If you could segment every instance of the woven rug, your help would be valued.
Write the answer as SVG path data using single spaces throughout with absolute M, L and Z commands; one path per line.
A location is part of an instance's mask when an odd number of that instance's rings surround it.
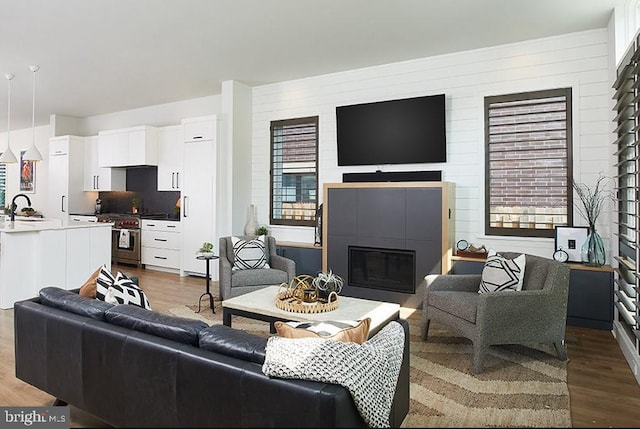
M 520 346 L 493 346 L 485 360 L 485 369 L 482 374 L 474 375 L 470 372 L 472 347 L 470 341 L 457 336 L 443 326 L 433 323 L 429 332 L 429 341 L 423 342 L 421 338 L 421 310 L 403 309 L 402 316 L 409 321 L 411 335 L 410 354 L 410 410 L 401 427 L 572 427 L 568 393 L 566 363 L 557 359 L 552 345 Z M 221 323 L 222 313 L 221 303 L 215 302 L 215 315 L 208 307 L 196 314 L 197 306 L 182 306 L 168 310 L 175 315 L 203 320 L 211 325 Z M 269 335 L 268 323 L 234 316 L 232 327 L 265 336 Z

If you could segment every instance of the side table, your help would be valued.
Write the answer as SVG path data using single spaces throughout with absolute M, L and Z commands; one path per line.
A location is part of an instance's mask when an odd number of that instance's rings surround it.
M 198 314 L 201 310 L 201 302 L 202 298 L 208 295 L 210 303 L 210 307 L 213 313 L 215 314 L 214 304 L 214 300 L 213 296 L 210 292 L 210 261 L 213 259 L 218 259 L 218 256 L 207 256 L 199 255 L 195 258 L 199 260 L 204 260 L 206 263 L 206 291 L 200 296 L 199 300 L 198 309 Z

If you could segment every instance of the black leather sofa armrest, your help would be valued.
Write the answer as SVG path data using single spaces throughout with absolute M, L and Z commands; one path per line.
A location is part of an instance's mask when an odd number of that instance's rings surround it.
M 265 349 L 267 342 L 267 338 L 263 338 L 246 332 L 223 325 L 214 325 L 199 332 L 199 347 L 203 349 L 261 364 L 263 364 L 265 359 Z
M 105 311 L 113 307 L 113 304 L 107 303 L 103 301 L 82 296 L 75 292 L 52 286 L 41 288 L 39 294 L 41 303 L 46 306 L 53 307 L 98 320 L 105 321 Z

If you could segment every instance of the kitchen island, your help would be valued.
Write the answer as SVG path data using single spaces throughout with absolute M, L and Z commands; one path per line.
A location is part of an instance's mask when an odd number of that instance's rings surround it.
M 80 222 L 76 221 L 67 223 L 56 219 L 17 217 L 14 222 L 0 220 L 0 309 L 12 309 L 14 302 L 36 296 L 41 288 L 47 286 L 55 286 L 67 289 L 79 288 L 99 266 L 104 264 L 111 268 L 111 223 Z

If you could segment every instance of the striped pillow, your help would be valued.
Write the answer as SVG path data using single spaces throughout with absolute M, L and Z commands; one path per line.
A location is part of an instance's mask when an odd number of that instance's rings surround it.
M 522 289 L 525 271 L 526 257 L 522 254 L 514 259 L 507 259 L 497 254 L 493 251 L 489 251 L 482 274 L 479 293 L 484 293 L 498 291 L 519 291 Z
M 265 242 L 266 240 L 264 234 L 254 239 L 246 240 L 233 236 L 231 237 L 233 246 L 234 256 L 234 270 L 252 269 L 271 268 L 267 262 L 267 255 Z
M 151 308 L 149 301 L 143 290 L 124 274 L 118 271 L 114 284 L 109 287 L 105 300 L 107 302 L 114 304 L 129 304 L 150 310 Z
M 108 292 L 109 288 L 115 283 L 116 279 L 107 267 L 104 264 L 100 269 L 99 273 L 96 279 L 96 298 L 104 302 Z

